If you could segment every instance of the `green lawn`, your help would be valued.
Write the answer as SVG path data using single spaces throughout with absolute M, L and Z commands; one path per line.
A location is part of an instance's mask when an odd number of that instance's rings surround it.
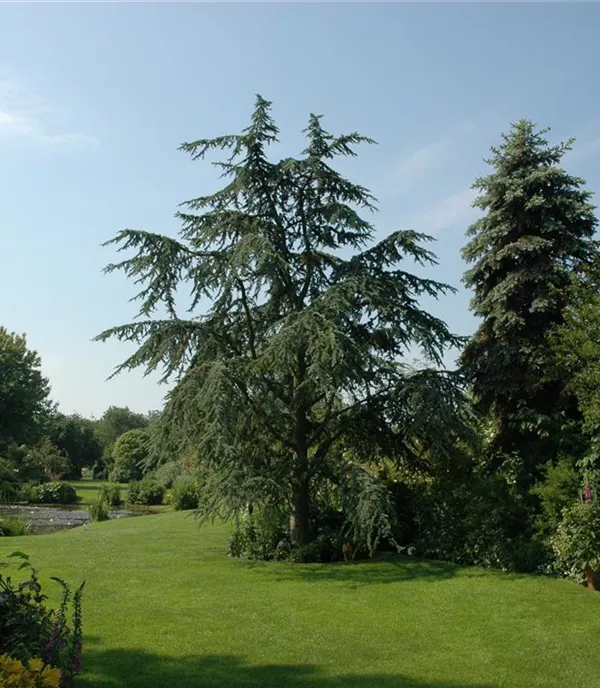
M 77 685 L 91 687 L 164 688 L 377 688 L 556 687 L 600 685 L 600 658 L 596 645 L 600 632 L 600 596 L 566 581 L 505 574 L 417 560 L 388 560 L 325 566 L 251 563 L 229 559 L 223 554 L 227 528 L 221 525 L 198 527 L 193 519 L 180 512 L 96 524 L 51 535 L 0 540 L 0 560 L 15 548 L 31 554 L 43 577 L 59 575 L 74 583 L 86 578 L 84 672 Z
M 86 479 L 66 481 L 76 489 L 78 497 L 79 497 L 82 504 L 91 504 L 97 497 L 103 484 L 109 484 L 108 481 Z M 125 500 L 127 496 L 128 484 L 120 484 L 122 500 Z

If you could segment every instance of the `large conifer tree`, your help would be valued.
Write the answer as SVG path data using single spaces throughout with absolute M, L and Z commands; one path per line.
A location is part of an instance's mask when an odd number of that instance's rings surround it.
M 400 361 L 410 347 L 417 346 L 437 364 L 445 348 L 458 342 L 443 322 L 419 308 L 420 295 L 439 296 L 450 287 L 406 272 L 400 264 L 407 259 L 432 264 L 435 257 L 420 244 L 428 238 L 412 231 L 397 231 L 375 244 L 373 226 L 358 213 L 374 210 L 375 201 L 366 189 L 345 179 L 331 167 L 335 157 L 355 155 L 354 146 L 371 141 L 358 133 L 334 136 L 324 130 L 319 116 L 310 115 L 302 157 L 270 161 L 267 148 L 277 140 L 278 130 L 270 114 L 270 103 L 258 96 L 251 122 L 242 133 L 183 144 L 180 148 L 199 161 L 212 151 L 228 151 L 227 158 L 216 163 L 227 183 L 219 192 L 184 202 L 180 240 L 142 231 L 123 230 L 113 241 L 123 250 L 134 250 L 134 256 L 107 270 L 120 269 L 144 286 L 139 295 L 141 320 L 103 332 L 101 339 L 113 336 L 138 343 L 140 348 L 119 369 L 163 367 L 165 378 L 178 378 L 160 423 L 164 440 L 193 446 L 204 469 L 218 477 L 213 493 L 215 510 L 221 498 L 240 505 L 246 500 L 274 498 L 288 504 L 292 542 L 308 541 L 311 487 L 319 479 L 343 480 L 332 449 L 340 439 L 360 447 L 364 461 L 379 451 L 416 458 L 429 444 L 447 437 L 430 426 L 450 417 L 435 413 L 436 398 L 446 411 L 457 399 L 456 388 L 446 375 L 427 371 L 414 374 Z M 176 307 L 176 289 L 183 284 L 193 296 L 189 317 L 183 318 Z M 414 421 L 425 403 L 428 411 L 421 424 Z M 158 306 L 167 310 L 165 320 L 153 316 Z
M 463 257 L 473 265 L 465 274 L 464 283 L 473 289 L 472 312 L 483 320 L 462 355 L 462 366 L 472 383 L 480 408 L 491 413 L 497 423 L 496 454 L 519 452 L 534 472 L 536 465 L 550 458 L 560 443 L 560 423 L 573 415 L 574 401 L 564 394 L 565 380 L 553 364 L 545 342 L 549 331 L 563 321 L 563 313 L 569 298 L 571 278 L 594 260 L 598 245 L 593 238 L 597 222 L 583 179 L 569 175 L 559 164 L 573 142 L 550 145 L 544 137 L 547 130 L 538 130 L 532 122 L 522 119 L 504 136 L 500 146 L 492 149 L 491 174 L 477 180 L 473 187 L 481 193 L 474 204 L 485 212 L 468 230 L 470 240 L 463 250 Z

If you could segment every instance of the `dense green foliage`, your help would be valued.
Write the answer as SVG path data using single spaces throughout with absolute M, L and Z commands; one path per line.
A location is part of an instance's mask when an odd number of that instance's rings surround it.
M 288 534 L 286 514 L 275 506 L 267 504 L 253 509 L 251 514 L 247 513 L 237 517 L 235 523 L 232 535 L 229 541 L 229 554 L 234 557 L 245 557 L 249 559 L 266 560 L 277 558 L 289 551 L 289 541 L 286 548 L 281 548 L 278 552 L 278 544 L 287 540 Z
M 149 423 L 148 417 L 142 414 L 133 412 L 128 407 L 122 407 L 110 406 L 104 413 L 97 423 L 97 433 L 101 440 L 106 451 L 110 451 L 117 438 L 130 430 L 147 427 Z
M 600 571 L 600 504 L 596 501 L 590 500 L 576 503 L 563 511 L 563 517 L 553 538 L 552 542 L 557 558 L 558 565 L 561 571 L 578 581 L 582 581 L 585 570 L 587 566 L 596 571 Z
M 137 428 L 127 431 L 118 437 L 114 443 L 111 452 L 111 469 L 109 475 L 109 479 L 113 482 L 128 482 L 141 479 L 143 472 L 142 467 L 148 456 L 149 452 L 149 435 L 146 430 Z
M 102 446 L 102 457 L 95 462 L 94 469 L 94 476 L 106 479 L 112 466 L 112 451 L 117 438 L 131 430 L 147 428 L 155 414 L 153 413 L 146 415 L 134 412 L 126 407 L 110 406 L 95 424 L 95 430 Z
M 493 447 L 501 462 L 502 454 L 521 453 L 528 474 L 534 475 L 540 465 L 557 456 L 560 449 L 572 451 L 572 421 L 578 420 L 574 400 L 565 391 L 566 371 L 554 365 L 547 343 L 548 333 L 563 322 L 573 276 L 582 275 L 597 255 L 597 243 L 593 238 L 597 222 L 590 200 L 591 192 L 584 190 L 584 180 L 570 175 L 560 167 L 561 160 L 571 146 L 571 142 L 551 146 L 531 121 L 521 120 L 504 136 L 501 145 L 492 149 L 491 174 L 476 181 L 474 187 L 481 193 L 474 204 L 485 212 L 468 230 L 470 240 L 463 250 L 464 259 L 473 264 L 465 275 L 465 284 L 474 290 L 471 310 L 483 321 L 462 355 L 462 366 L 470 381 L 479 408 L 492 416 L 497 426 Z
M 227 557 L 222 548 L 230 528 L 222 523 L 200 527 L 184 512 L 96 523 L 88 530 L 77 529 L 8 542 L 13 548 L 27 548 L 46 582 L 45 572 L 54 572 L 68 580 L 86 580 L 84 670 L 76 684 L 82 688 L 147 688 L 151 686 L 186 688 L 387 688 L 559 688 L 596 685 L 600 669 L 595 639 L 600 633 L 600 596 L 563 580 L 465 568 L 415 557 L 384 557 L 362 562 L 294 565 L 287 562 L 249 563 Z
M 196 509 L 199 507 L 201 496 L 198 481 L 193 475 L 181 475 L 174 480 L 168 493 L 169 503 L 175 510 L 185 510 Z
M 573 504 L 578 497 L 582 487 L 582 475 L 576 468 L 573 461 L 570 457 L 563 457 L 555 464 L 549 462 L 544 468 L 543 477 L 531 490 L 532 495 L 538 498 L 540 503 L 539 514 L 536 521 L 536 527 L 539 532 L 545 535 L 550 535 L 555 532 L 561 520 L 563 510 Z
M 88 511 L 93 522 L 107 521 L 109 517 L 109 505 L 105 495 L 101 493 L 87 507 Z
M 42 438 L 45 424 L 50 411 L 49 394 L 50 390 L 48 380 L 42 376 L 40 358 L 36 352 L 27 348 L 26 337 L 9 332 L 6 328 L 0 326 L 0 457 L 10 445 L 31 444 Z
M 100 424 L 75 414 L 68 416 L 58 412 L 49 399 L 50 387 L 41 370 L 41 360 L 36 352 L 28 349 L 25 337 L 10 333 L 6 328 L 0 326 L 0 501 L 13 501 L 31 493 L 30 484 L 35 485 L 45 481 L 79 477 L 83 467 L 90 467 L 103 456 L 104 441 L 112 441 L 111 429 L 117 427 L 135 427 L 148 424 L 148 417 L 114 408 L 107 410 Z M 121 419 L 127 415 L 129 424 Z
M 185 473 L 179 461 L 169 461 L 160 465 L 152 472 L 152 476 L 166 489 L 171 488 L 178 477 Z
M 119 485 L 103 484 L 99 492 L 99 498 L 103 500 L 110 506 L 116 507 L 120 506 L 123 502 L 121 493 L 121 489 Z
M 435 256 L 422 246 L 430 238 L 412 231 L 397 231 L 375 243 L 375 228 L 360 214 L 375 210 L 375 200 L 366 189 L 345 179 L 331 167 L 336 159 L 355 155 L 355 146 L 372 141 L 357 133 L 333 135 L 322 128 L 321 118 L 312 114 L 305 131 L 306 147 L 301 157 L 270 161 L 268 148 L 278 140 L 278 130 L 270 114 L 270 103 L 258 96 L 251 122 L 241 134 L 184 143 L 181 148 L 198 161 L 214 151 L 226 151 L 227 157 L 216 162 L 227 182 L 222 190 L 184 202 L 180 240 L 144 231 L 123 230 L 113 241 L 122 250 L 133 251 L 133 256 L 107 270 L 121 269 L 143 287 L 139 295 L 141 320 L 103 332 L 99 339 L 114 337 L 139 344 L 138 350 L 118 370 L 162 368 L 165 379 L 178 379 L 161 418 L 157 452 L 169 456 L 192 445 L 210 493 L 202 506 L 207 515 L 242 510 L 247 502 L 270 500 L 288 509 L 292 543 L 305 545 L 311 536 L 310 512 L 315 495 L 332 484 L 360 506 L 369 520 L 356 526 L 356 534 L 375 543 L 391 516 L 379 511 L 388 506 L 360 466 L 386 452 L 398 461 L 418 463 L 424 451 L 433 446 L 442 456 L 462 419 L 456 409 L 464 402 L 453 375 L 435 370 L 413 371 L 402 361 L 409 347 L 417 347 L 432 363 L 440 365 L 445 349 L 459 343 L 443 322 L 420 308 L 418 299 L 449 293 L 451 287 L 407 272 L 403 263 L 435 265 Z M 175 293 L 182 285 L 192 294 L 188 318 L 178 312 Z M 361 462 L 348 461 L 335 445 L 341 443 L 357 450 Z M 154 316 L 158 308 L 167 313 L 165 320 Z M 377 502 L 365 504 L 370 494 Z
M 22 536 L 27 534 L 29 530 L 29 525 L 27 521 L 19 517 L 4 516 L 0 516 L 0 537 L 9 537 Z
M 134 505 L 159 505 L 163 502 L 165 491 L 162 485 L 152 478 L 147 477 L 140 481 L 134 481 L 129 484 L 128 499 L 128 503 Z
M 52 579 L 59 584 L 62 593 L 60 603 L 55 610 L 47 604 L 48 597 L 42 590 L 38 571 L 31 564 L 28 556 L 20 552 L 14 552 L 7 557 L 20 562 L 19 571 L 26 569 L 29 578 L 19 583 L 13 582 L 12 577 L 0 572 L 0 655 L 5 654 L 24 662 L 34 659 L 41 659 L 45 665 L 60 669 L 60 688 L 71 688 L 74 676 L 81 672 L 82 638 L 82 610 L 81 606 L 83 583 L 72 593 L 70 586 L 58 577 Z M 72 600 L 72 612 L 69 619 L 69 605 Z M 9 681 L 6 685 L 22 685 Z
M 507 570 L 536 571 L 546 564 L 547 555 L 543 541 L 538 538 L 532 523 L 528 523 L 530 514 L 527 502 L 506 473 L 499 471 L 491 475 L 474 473 L 459 480 L 447 481 L 435 480 L 428 484 L 421 485 L 415 493 L 415 521 L 420 525 L 415 531 L 415 542 L 418 552 L 422 555 L 451 561 L 461 564 L 470 564 Z
M 569 374 L 568 389 L 576 397 L 583 420 L 583 427 L 590 442 L 589 457 L 594 463 L 600 455 L 600 342 L 598 335 L 600 328 L 600 296 L 597 289 L 592 289 L 577 281 L 573 286 L 573 298 L 569 308 L 565 310 L 565 322 L 551 332 L 548 341 L 556 360 L 556 365 L 566 369 Z
M 69 457 L 47 439 L 45 439 L 37 445 L 28 449 L 26 457 L 27 464 L 37 468 L 39 472 L 39 479 L 44 480 L 58 480 L 72 473 L 72 466 Z M 30 473 L 28 477 L 32 477 Z
M 62 504 L 71 504 L 76 502 L 77 498 L 76 489 L 69 484 L 61 482 L 44 483 L 35 488 L 34 497 L 34 501 L 41 503 Z
M 0 502 L 10 502 L 18 492 L 20 482 L 14 468 L 12 462 L 5 458 L 0 457 Z
M 96 423 L 90 419 L 84 418 L 76 414 L 68 415 L 57 413 L 51 419 L 49 430 L 49 440 L 69 459 L 70 467 L 66 478 L 80 478 L 82 467 L 91 467 L 102 458 L 103 446 L 96 429 Z

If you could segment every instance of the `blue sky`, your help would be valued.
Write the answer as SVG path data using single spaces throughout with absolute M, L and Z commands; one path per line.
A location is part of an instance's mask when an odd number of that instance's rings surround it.
M 106 327 L 131 320 L 136 308 L 127 301 L 134 291 L 121 275 L 102 276 L 102 267 L 116 256 L 99 244 L 125 226 L 172 233 L 178 229 L 173 215 L 179 202 L 216 188 L 213 170 L 175 150 L 181 141 L 238 131 L 246 124 L 256 92 L 273 101 L 284 154 L 300 152 L 302 129 L 310 111 L 325 114 L 324 124 L 333 131 L 359 130 L 380 142 L 343 167 L 345 172 L 372 189 L 381 202 L 375 221 L 379 233 L 407 227 L 433 234 L 440 264 L 431 274 L 458 287 L 465 267 L 459 255 L 467 225 L 473 220 L 471 182 L 486 170 L 483 159 L 510 122 L 525 116 L 552 128 L 552 141 L 577 136 L 575 151 L 564 161 L 569 170 L 586 178 L 590 189 L 600 191 L 600 52 L 597 46 L 600 4 L 475 4 L 306 4 L 151 4 L 0 3 L 0 324 L 28 335 L 30 345 L 39 351 L 55 397 L 64 411 L 99 415 L 111 403 L 143 411 L 160 407 L 165 388 L 133 372 L 106 383 L 107 375 L 129 352 L 127 345 L 92 343 L 92 337 Z M 469 294 L 463 290 L 431 307 L 459 333 L 469 334 L 476 324 L 468 312 Z

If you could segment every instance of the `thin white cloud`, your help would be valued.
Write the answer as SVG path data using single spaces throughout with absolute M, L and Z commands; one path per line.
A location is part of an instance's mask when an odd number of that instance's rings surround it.
M 412 189 L 429 174 L 442 167 L 446 160 L 458 151 L 461 146 L 466 135 L 472 133 L 475 129 L 474 125 L 466 122 L 452 134 L 444 138 L 434 141 L 415 150 L 406 157 L 400 160 L 393 165 L 386 176 L 386 178 L 380 186 L 380 194 L 385 196 L 397 193 L 406 193 Z
M 52 116 L 52 108 L 38 96 L 26 90 L 14 82 L 6 81 L 0 81 L 0 140 L 19 141 L 51 149 L 66 148 L 94 148 L 98 145 L 98 141 L 95 137 L 76 131 L 54 131 L 51 124 Z
M 458 225 L 468 225 L 479 215 L 479 210 L 471 206 L 477 195 L 476 191 L 470 188 L 466 188 L 440 200 L 418 218 L 415 224 L 419 230 L 429 234 L 433 234 Z
M 391 173 L 390 186 L 393 182 L 394 186 L 404 187 L 422 179 L 431 169 L 436 167 L 444 158 L 452 144 L 452 139 L 450 137 L 428 144 L 418 149 L 395 165 Z

